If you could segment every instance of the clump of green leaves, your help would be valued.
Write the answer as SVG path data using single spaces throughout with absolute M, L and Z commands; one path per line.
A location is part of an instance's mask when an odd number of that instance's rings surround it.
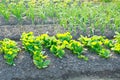
M 61 41 L 56 39 L 53 35 L 53 37 L 50 37 L 50 36 L 46 34 L 41 34 L 43 35 L 38 36 L 38 38 L 45 47 L 50 49 L 51 52 L 56 56 L 60 58 L 62 58 L 64 56 L 65 52 L 64 50 L 65 46 L 63 46 Z
M 69 42 L 72 38 L 71 34 L 68 32 L 62 34 L 60 33 L 56 34 L 56 37 L 63 42 L 65 40 Z
M 87 60 L 89 59 L 82 54 L 83 50 L 83 46 L 80 42 L 73 40 L 71 40 L 67 45 L 66 47 L 71 50 L 74 51 L 72 52 L 78 56 L 78 58 L 81 58 L 85 60 Z
M 49 48 L 53 45 L 56 45 L 61 43 L 61 42 L 57 40 L 54 36 L 52 37 L 51 37 L 47 34 L 43 34 L 37 37 L 37 39 L 39 39 L 43 45 L 47 48 Z
M 58 34 L 56 34 L 56 37 L 58 38 L 52 41 L 55 41 L 57 44 L 56 45 L 52 45 L 50 49 L 51 52 L 56 53 L 56 54 L 59 58 L 62 58 L 63 55 L 65 54 L 65 51 L 64 50 L 69 43 L 72 38 L 71 34 L 69 32 L 66 32 L 66 33 L 58 33 Z M 57 40 L 58 39 L 58 40 Z
M 109 49 L 113 47 L 113 40 L 105 39 L 103 40 L 103 44 L 106 48 L 110 48 Z
M 56 36 L 58 39 L 58 40 L 62 41 L 62 45 L 58 47 L 52 46 L 53 49 L 57 50 L 57 48 L 61 49 L 62 48 L 67 48 L 72 51 L 73 51 L 74 54 L 77 54 L 78 58 L 82 58 L 86 60 L 88 60 L 88 58 L 83 55 L 82 56 L 83 47 L 81 43 L 77 41 L 73 40 L 72 41 L 72 37 L 70 33 L 68 32 L 64 33 L 60 34 L 61 33 L 56 34 Z M 63 52 L 62 49 L 61 52 Z
M 50 65 L 50 60 L 47 59 L 47 57 L 42 50 L 42 46 L 40 40 L 36 38 L 33 34 L 33 32 L 28 32 L 30 33 L 23 33 L 21 37 L 21 40 L 24 47 L 28 52 L 30 52 L 33 57 L 33 63 L 38 67 L 36 68 L 40 68 L 39 69 L 48 67 L 49 63 Z
M 54 43 L 50 48 L 50 51 L 56 56 L 60 58 L 62 58 L 64 56 L 65 52 L 64 50 L 65 46 L 61 44 L 63 43 L 59 40 L 57 40 L 56 38 L 51 41 Z
M 73 51 L 73 53 L 78 55 L 79 56 L 82 54 L 83 48 L 82 44 L 80 42 L 73 40 L 71 40 L 69 44 L 68 43 L 67 48 Z
M 56 45 L 52 45 L 50 49 L 51 52 L 56 56 L 60 58 L 62 58 L 63 57 L 65 53 L 64 48 L 66 47 Z
M 113 48 L 111 49 L 118 53 L 120 53 L 120 43 L 115 43 Z
M 90 38 L 82 36 L 79 38 L 80 42 L 84 44 L 83 45 L 93 51 L 97 52 L 98 55 L 104 58 L 106 58 L 110 57 L 110 51 L 109 50 L 104 48 L 104 44 L 109 47 L 113 46 L 112 45 L 110 41 L 107 42 L 106 43 L 104 38 L 106 37 L 101 36 L 97 36 L 95 35 Z
M 3 54 L 4 52 L 4 57 L 6 61 L 7 64 L 11 65 L 15 65 L 14 60 L 15 57 L 17 56 L 20 49 L 17 47 L 17 43 L 14 41 L 7 38 L 4 39 L 4 40 L 0 42 L 1 44 L 0 48 L 1 46 L 0 50 Z
M 120 33 L 116 32 L 115 38 L 114 41 L 114 45 L 111 49 L 118 53 L 120 53 Z

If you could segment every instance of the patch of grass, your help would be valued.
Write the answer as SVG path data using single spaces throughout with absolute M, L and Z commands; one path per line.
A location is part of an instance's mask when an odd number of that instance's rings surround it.
M 19 20 L 17 21 L 21 21 L 24 13 L 26 9 L 26 8 L 23 1 L 22 0 L 16 3 L 11 3 L 10 2 L 9 7 L 11 14 L 13 14 L 13 16 L 14 16 Z
M 32 20 L 32 24 L 33 22 L 34 24 L 35 18 L 39 18 L 43 20 L 52 19 L 56 20 L 59 24 L 65 28 L 67 28 L 72 31 L 76 31 L 76 27 L 77 27 L 82 30 L 86 31 L 87 28 L 90 28 L 91 32 L 91 35 L 94 35 L 94 31 L 96 28 L 100 30 L 103 34 L 106 28 L 108 28 L 113 29 L 117 31 L 118 31 L 120 24 L 120 6 L 120 2 L 115 1 L 109 2 L 105 2 L 109 0 L 105 0 L 100 2 L 99 1 L 95 3 L 94 0 L 90 2 L 81 2 L 77 0 L 67 0 L 63 1 L 59 0 L 32 0 L 28 1 L 24 0 L 16 1 L 15 0 L 11 1 L 8 0 L 8 2 L 3 1 L 5 2 L 0 3 L 0 11 L 1 15 L 5 17 L 6 20 L 8 20 L 10 15 L 15 15 L 18 19 L 22 19 L 23 15 Z M 10 5 L 10 9 L 9 7 Z
M 9 9 L 6 5 L 2 4 L 0 4 L 0 15 L 3 16 L 6 21 L 8 21 L 10 17 L 10 14 Z

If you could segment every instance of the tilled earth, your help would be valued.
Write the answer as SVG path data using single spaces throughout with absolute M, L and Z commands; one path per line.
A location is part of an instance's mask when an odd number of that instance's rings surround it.
M 78 59 L 76 55 L 72 54 L 72 52 L 68 50 L 65 50 L 66 52 L 65 56 L 61 59 L 60 59 L 56 57 L 51 53 L 50 53 L 48 49 L 44 49 L 44 50 L 49 57 L 49 58 L 51 61 L 51 63 L 48 68 L 42 69 L 40 70 L 36 68 L 32 61 L 32 58 L 29 53 L 24 51 L 24 50 L 21 51 L 18 56 L 15 60 L 16 66 L 10 66 L 6 64 L 2 54 L 0 56 L 0 80 L 66 80 L 70 79 L 70 80 L 74 79 L 76 77 L 81 77 L 81 78 L 77 80 L 98 80 L 97 76 L 98 77 L 103 79 L 101 80 L 108 80 L 108 79 L 112 80 L 120 80 L 120 56 L 119 54 L 115 54 L 112 52 L 111 58 L 107 59 L 100 58 L 96 53 L 89 52 L 87 51 L 83 53 L 90 58 L 89 59 L 88 61 L 81 60 L 83 59 Z M 58 32 L 62 33 L 66 31 L 66 30 L 61 27 L 57 25 L 53 25 L 54 24 L 50 25 L 1 25 L 0 28 L 0 39 L 9 38 L 18 42 L 18 43 L 22 43 L 20 41 L 20 37 L 22 33 L 23 32 L 27 32 L 31 31 L 35 33 L 36 36 L 41 34 L 43 33 L 47 33 L 50 35 L 54 35 Z M 112 31 L 106 31 L 104 35 L 109 38 L 113 38 L 114 34 Z M 77 35 L 75 35 L 72 33 L 74 37 L 74 39 L 77 39 L 81 33 L 82 34 L 83 34 L 82 31 L 77 30 Z M 100 31 L 98 29 L 95 34 L 100 35 Z M 94 77 L 96 79 L 94 79 L 90 77 Z M 88 33 L 86 34 L 89 34 L 89 30 Z M 86 77 L 87 75 L 87 79 Z M 109 78 L 107 79 L 105 78 Z M 85 79 L 82 79 L 83 78 Z

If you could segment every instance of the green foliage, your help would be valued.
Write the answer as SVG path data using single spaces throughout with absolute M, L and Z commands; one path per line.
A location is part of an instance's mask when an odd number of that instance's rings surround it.
M 56 55 L 54 56 L 59 56 L 57 57 L 62 58 L 64 56 L 65 52 L 63 49 L 65 48 L 63 47 L 59 45 L 60 46 L 56 45 L 52 45 L 50 49 L 50 51 L 54 54 Z
M 108 47 L 112 47 L 113 46 L 111 42 L 112 41 L 110 41 L 104 38 L 106 37 L 103 36 L 97 36 L 95 35 L 90 38 L 82 36 L 77 40 L 80 40 L 81 44 L 82 42 L 84 46 L 89 48 L 91 50 L 97 52 L 98 55 L 102 57 L 106 58 L 110 57 L 110 51 L 104 48 L 105 46 Z
M 78 58 L 83 59 L 87 61 L 88 59 L 89 58 L 85 56 L 83 52 L 84 52 L 84 48 L 89 48 L 87 49 L 94 51 L 92 52 L 96 52 L 100 57 L 107 58 L 111 57 L 110 56 L 110 50 L 107 49 L 110 49 L 118 53 L 120 53 L 120 33 L 118 32 L 116 32 L 115 39 L 110 40 L 108 39 L 104 36 L 99 36 L 95 35 L 91 37 L 85 37 L 81 35 L 79 39 L 78 40 L 80 41 L 74 40 L 72 40 L 72 37 L 69 32 L 68 32 L 61 34 L 59 33 L 55 36 L 50 36 L 47 34 L 43 34 L 36 37 L 34 36 L 33 32 L 26 33 L 24 32 L 21 36 L 22 45 L 23 45 L 25 50 L 29 52 L 32 56 L 33 58 L 33 62 L 37 68 L 41 69 L 44 68 L 48 67 L 49 63 L 50 65 L 50 60 L 49 60 L 47 55 L 45 55 L 45 51 L 42 51 L 43 49 L 42 45 L 43 46 L 49 49 L 53 54 L 61 59 L 62 59 L 65 54 L 65 53 L 64 49 L 66 48 L 72 51 L 74 55 L 75 54 L 76 54 Z M 0 41 L 0 53 L 3 53 L 6 60 L 7 64 L 11 65 L 15 65 L 14 60 L 14 59 L 17 55 L 20 50 L 17 46 L 17 43 L 14 41 L 7 38 L 6 38 Z
M 83 48 L 82 44 L 80 42 L 73 40 L 71 40 L 67 47 L 69 49 L 73 51 L 73 53 L 78 55 L 78 56 L 82 54 Z
M 41 42 L 42 45 L 43 43 L 46 47 L 50 47 L 51 46 L 47 44 L 50 44 L 49 40 L 50 42 L 50 38 L 48 34 L 43 34 L 41 35 L 37 37 L 36 36 L 37 40 L 40 40 Z
M 7 22 L 9 20 L 10 16 L 9 8 L 3 4 L 1 2 L 0 4 L 0 15 L 2 15 L 5 19 Z
M 45 56 L 42 50 L 42 46 L 40 40 L 35 37 L 32 32 L 28 32 L 30 33 L 23 33 L 21 37 L 21 40 L 23 45 L 26 50 L 32 54 L 33 58 L 33 62 L 36 66 L 36 67 L 40 69 L 43 68 L 48 67 L 49 63 L 50 65 L 50 60 L 47 60 L 47 56 Z
M 113 48 L 110 48 L 113 50 L 118 53 L 120 53 L 120 43 L 115 43 Z
M 65 40 L 69 42 L 72 38 L 71 34 L 68 32 L 62 34 L 61 33 L 57 33 L 56 36 L 57 38 L 63 42 Z
M 42 51 L 41 53 L 38 51 L 34 51 L 33 59 L 33 63 L 38 67 L 36 68 L 40 68 L 39 69 L 48 67 L 49 63 L 50 65 L 50 60 L 45 59 L 48 57 L 44 55 Z
M 81 42 L 84 46 L 88 46 L 91 45 L 89 44 L 95 41 L 105 41 L 104 40 L 104 36 L 97 36 L 95 35 L 90 38 L 86 37 L 85 37 L 81 35 L 79 39 L 77 40 L 81 41 Z M 100 42 L 99 42 L 99 44 L 103 44 Z M 94 44 L 95 43 L 93 43 L 93 44 Z
M 0 41 L 0 55 L 3 51 L 2 50 L 2 41 Z
M 104 58 L 109 58 L 110 56 L 110 51 L 107 49 L 103 48 L 99 51 L 98 55 L 99 53 L 99 57 L 100 56 Z
M 65 48 L 65 45 L 60 45 L 63 43 L 61 41 L 56 39 L 53 35 L 53 37 L 51 37 L 46 34 L 43 34 L 39 36 L 38 35 L 37 39 L 40 40 L 43 45 L 47 48 L 49 48 L 52 53 L 56 56 L 60 58 L 62 58 L 63 57 L 65 53 L 63 49 Z
M 29 2 L 28 3 L 28 9 L 26 10 L 26 14 L 28 18 L 32 20 L 32 24 L 33 22 L 34 24 L 35 14 L 36 13 L 38 12 L 35 12 L 35 4 L 34 0 L 33 2 L 31 1 Z
M 5 38 L 1 43 L 1 50 L 3 54 L 4 52 L 4 57 L 6 61 L 7 64 L 11 65 L 15 65 L 14 60 L 14 59 L 17 55 L 20 49 L 17 47 L 17 43 L 16 42 L 11 40 L 7 38 Z
M 68 32 L 61 34 L 60 33 L 55 36 L 52 36 L 52 37 L 47 34 L 43 34 L 39 36 L 35 37 L 33 33 L 33 32 L 26 33 L 24 32 L 21 37 L 21 40 L 24 47 L 26 51 L 30 52 L 33 58 L 33 62 L 39 69 L 48 67 L 49 63 L 50 65 L 50 60 L 46 59 L 49 57 L 44 54 L 44 53 L 42 45 L 46 47 L 47 48 L 49 48 L 52 53 L 56 56 L 60 58 L 62 58 L 63 57 L 65 53 L 64 49 L 66 48 L 70 50 L 75 54 L 81 59 L 88 60 L 88 57 L 84 56 L 83 53 L 84 48 L 82 47 L 86 47 L 90 50 L 94 51 L 100 56 L 104 58 L 109 58 L 110 56 L 110 50 L 106 49 L 107 48 L 108 48 L 118 53 L 120 53 L 120 33 L 116 32 L 115 39 L 111 40 L 107 39 L 103 36 L 97 36 L 95 35 L 89 38 L 88 37 L 80 36 L 79 41 L 73 40 L 72 41 L 72 37 L 69 32 Z M 19 50 L 21 50 L 17 47 L 17 43 L 16 42 L 11 40 L 7 38 L 3 39 L 5 40 L 0 41 L 0 53 L 4 53 L 4 58 L 5 58 L 7 63 L 11 65 L 15 65 L 14 60 L 14 59 L 17 55 Z
M 35 38 L 33 34 L 33 32 L 25 33 L 26 32 L 22 33 L 21 39 L 22 43 L 23 47 L 24 45 L 25 50 L 30 52 L 32 55 L 34 50 L 33 51 L 34 48 L 34 44 Z M 40 45 L 40 47 L 41 47 L 41 46 Z
M 116 32 L 115 38 L 114 41 L 114 45 L 111 49 L 118 53 L 120 53 L 120 33 Z
M 66 47 L 71 50 L 72 50 L 74 54 L 77 54 L 78 58 L 86 60 L 87 60 L 89 59 L 82 54 L 83 50 L 83 46 L 80 42 L 73 40 L 71 40 L 70 43 L 67 44 Z
M 112 0 L 99 0 L 102 2 L 112 2 Z
M 50 60 L 49 60 L 47 55 L 45 55 L 45 51 L 42 51 L 43 49 L 42 45 L 43 46 L 50 49 L 50 50 L 53 54 L 61 59 L 62 59 L 65 54 L 65 53 L 64 49 L 66 48 L 72 51 L 74 55 L 75 54 L 76 54 L 78 58 L 83 59 L 87 61 L 88 59 L 89 58 L 85 56 L 83 52 L 84 50 L 84 48 L 88 48 L 88 49 L 93 51 L 97 53 L 100 57 L 107 58 L 111 57 L 110 56 L 110 50 L 106 49 L 108 48 L 118 53 L 120 53 L 120 33 L 118 32 L 116 32 L 115 38 L 111 40 L 108 39 L 104 36 L 99 36 L 95 35 L 91 37 L 85 37 L 81 35 L 79 39 L 78 40 L 80 41 L 74 40 L 72 40 L 72 37 L 69 32 L 68 32 L 61 34 L 60 33 L 55 36 L 52 36 L 52 37 L 47 34 L 43 34 L 36 37 L 34 36 L 33 32 L 26 33 L 24 32 L 21 36 L 22 45 L 24 46 L 24 49 L 30 53 L 32 53 L 31 54 L 33 58 L 33 62 L 37 68 L 41 69 L 44 68 L 48 67 L 50 63 Z M 17 58 L 18 52 L 21 50 L 18 47 L 16 42 L 7 38 L 6 38 L 0 41 L 0 53 L 3 53 L 7 64 L 11 65 L 15 65 L 14 60 L 16 56 Z
M 113 47 L 113 41 L 108 39 L 104 39 L 103 43 L 105 47 L 110 49 L 111 48 Z
M 71 31 L 76 30 L 76 26 L 77 27 L 85 32 L 87 27 L 89 27 L 91 30 L 91 34 L 94 34 L 93 29 L 97 29 L 96 28 L 100 29 L 103 34 L 107 26 L 107 28 L 114 29 L 118 31 L 119 26 L 120 26 L 119 22 L 120 20 L 120 15 L 119 17 L 120 9 L 119 11 L 120 6 L 120 2 L 116 0 L 96 0 L 94 1 L 108 2 L 113 1 L 115 2 L 107 3 L 102 3 L 86 2 L 82 2 L 79 0 L 67 0 L 63 1 L 59 0 L 56 1 L 52 0 L 29 0 L 31 1 L 25 0 L 6 0 L 8 1 L 3 0 L 1 4 L 0 2 L 0 14 L 5 17 L 6 20 L 9 20 L 10 15 L 14 15 L 15 16 L 19 19 L 22 19 L 22 17 L 26 17 L 32 20 L 32 23 L 34 23 L 36 17 L 37 19 L 38 17 L 43 20 L 51 19 L 58 23 L 62 26 L 69 29 Z
M 115 32 L 116 36 L 115 34 L 115 41 L 118 43 L 120 43 L 120 33 L 119 32 Z
M 26 9 L 24 3 L 24 1 L 20 0 L 22 1 L 20 1 L 17 3 L 11 3 L 8 5 L 11 13 L 19 20 L 22 20 L 23 14 L 24 13 Z
M 46 34 L 43 34 L 37 37 L 37 39 L 41 41 L 41 42 L 45 47 L 49 48 L 53 45 L 56 45 L 61 44 L 61 41 L 57 40 L 54 36 L 52 37 L 51 37 Z
M 63 57 L 65 53 L 64 49 L 67 48 L 73 51 L 73 53 L 77 54 L 80 59 L 81 54 L 83 50 L 83 49 L 82 45 L 78 42 L 74 40 L 70 40 L 72 39 L 72 37 L 69 32 L 65 32 L 67 33 L 59 34 L 61 33 L 56 34 L 57 40 L 54 36 L 52 37 L 48 36 L 47 34 L 43 34 L 37 37 L 37 39 L 41 41 L 41 42 L 45 47 L 49 48 L 52 53 L 56 56 L 60 58 L 62 58 Z

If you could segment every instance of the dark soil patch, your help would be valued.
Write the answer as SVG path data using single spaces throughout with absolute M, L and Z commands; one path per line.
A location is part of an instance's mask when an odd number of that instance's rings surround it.
M 5 63 L 5 59 L 4 61 L 1 55 L 0 58 L 0 79 L 3 80 L 67 80 L 68 78 L 72 78 L 80 76 L 88 76 L 86 77 L 92 76 L 96 76 L 104 78 L 104 77 L 111 78 L 118 78 L 118 80 L 119 80 L 120 76 L 120 67 L 119 69 L 120 63 L 120 56 L 116 55 L 114 55 L 109 59 L 104 59 L 99 57 L 95 54 L 94 54 L 87 52 L 89 54 L 85 54 L 89 57 L 89 61 L 86 61 L 78 59 L 75 55 L 71 54 L 71 52 L 70 51 L 66 51 L 66 53 L 63 59 L 59 59 L 54 56 L 46 49 L 46 53 L 51 61 L 51 63 L 49 67 L 45 69 L 42 69 L 40 70 L 35 67 L 32 61 L 32 59 L 29 53 L 23 51 L 19 53 L 19 54 L 15 61 L 16 65 L 17 66 L 10 66 L 6 64 Z
M 22 20 L 18 21 L 19 20 L 15 17 L 14 16 L 10 16 L 10 18 L 7 22 L 2 15 L 1 17 L 0 15 L 0 26 L 5 25 L 15 25 L 19 24 L 24 25 L 29 25 L 36 24 L 34 25 L 47 24 L 54 24 L 58 23 L 56 19 L 52 19 L 48 18 L 44 20 L 41 19 L 36 17 L 33 24 L 32 22 L 33 21 L 27 18 L 28 17 L 23 17 Z
M 0 39 L 9 38 L 15 40 L 20 40 L 20 37 L 23 32 L 30 32 L 30 31 L 34 32 L 34 33 L 36 36 L 44 33 L 47 33 L 52 36 L 53 35 L 55 35 L 57 33 L 63 33 L 70 30 L 65 29 L 62 27 L 58 25 L 52 24 L 48 24 L 44 25 L 4 25 L 0 26 Z M 103 34 L 99 29 L 94 30 L 94 35 L 101 35 L 105 36 L 110 39 L 112 39 L 114 37 L 115 33 L 116 32 L 112 30 L 111 31 L 108 27 Z M 87 37 L 91 36 L 90 29 L 88 28 L 85 33 L 84 31 L 78 29 L 75 31 L 71 31 L 71 33 L 73 37 L 73 39 L 77 39 L 81 36 L 79 35 L 89 36 Z

